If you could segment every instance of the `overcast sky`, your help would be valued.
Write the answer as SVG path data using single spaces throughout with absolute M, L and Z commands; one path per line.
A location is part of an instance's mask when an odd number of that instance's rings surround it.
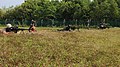
M 9 7 L 13 5 L 14 6 L 22 4 L 24 1 L 25 0 L 0 0 L 0 8 L 5 7 L 3 6 L 8 7 Z

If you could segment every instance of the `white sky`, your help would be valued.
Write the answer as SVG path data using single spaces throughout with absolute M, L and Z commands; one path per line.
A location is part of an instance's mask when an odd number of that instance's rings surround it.
M 24 1 L 25 0 L 0 0 L 0 8 L 5 7 L 3 6 L 8 7 L 9 7 L 13 5 L 14 6 L 22 4 Z

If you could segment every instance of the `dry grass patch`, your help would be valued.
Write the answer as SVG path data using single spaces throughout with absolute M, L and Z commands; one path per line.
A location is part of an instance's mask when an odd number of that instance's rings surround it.
M 21 35 L 16 34 L 6 35 L 0 34 L 0 66 L 5 67 L 3 66 L 8 66 L 12 67 L 17 66 L 21 67 L 26 66 L 30 67 L 31 66 L 40 67 L 38 66 L 53 67 L 64 67 L 68 66 L 77 67 L 110 67 L 108 66 L 115 67 L 113 66 L 119 67 L 120 61 L 120 29 L 118 28 L 116 29 L 97 30 L 91 30 L 81 29 L 80 32 L 60 32 L 49 30 L 41 30 L 34 34 L 19 34 Z

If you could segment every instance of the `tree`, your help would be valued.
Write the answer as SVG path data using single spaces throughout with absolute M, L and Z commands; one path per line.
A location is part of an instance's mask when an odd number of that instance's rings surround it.
M 108 2 L 110 5 L 109 9 L 110 11 L 109 15 L 110 19 L 113 19 L 118 18 L 119 14 L 119 12 L 118 3 L 114 0 L 109 1 L 109 0 L 108 1 Z
M 11 8 L 5 12 L 4 17 L 6 19 L 14 20 L 15 19 L 21 22 L 25 20 L 30 21 L 33 19 L 40 21 L 41 21 L 42 18 L 43 20 L 43 24 L 47 22 L 44 22 L 44 20 L 50 20 L 48 21 L 52 22 L 52 19 L 56 19 L 54 21 L 61 19 L 62 21 L 65 20 L 67 24 L 72 23 L 73 23 L 75 19 L 75 21 L 80 20 L 85 22 L 83 23 L 85 23 L 90 20 L 95 21 L 101 22 L 101 20 L 110 20 L 108 21 L 119 19 L 120 17 L 120 1 L 118 0 L 93 0 L 92 2 L 89 0 L 63 0 L 59 2 L 58 0 L 50 0 L 52 1 L 48 0 L 26 0 L 22 5 L 18 6 L 14 7 L 16 8 Z M 1 16 L 2 15 L 3 17 L 3 14 L 1 14 L 0 13 L 0 18 Z M 0 12 L 1 13 L 1 9 Z M 59 22 L 61 21 L 57 21 Z M 48 24 L 50 24 L 49 22 Z M 89 25 L 88 23 L 87 25 Z M 67 22 L 68 21 L 70 22 Z
M 3 14 L 3 12 L 1 8 L 0 10 L 0 20 L 2 18 Z

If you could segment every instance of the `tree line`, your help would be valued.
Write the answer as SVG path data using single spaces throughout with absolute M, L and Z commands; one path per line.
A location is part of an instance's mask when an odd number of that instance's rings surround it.
M 19 6 L 14 7 L 10 7 L 10 8 L 6 10 L 4 9 L 0 9 L 0 20 L 5 22 L 12 21 L 13 24 L 28 25 L 30 24 L 32 19 L 37 21 L 37 25 L 40 26 L 59 26 L 71 24 L 74 25 L 87 25 L 89 21 L 90 25 L 96 25 L 102 22 L 105 22 L 111 24 L 113 26 L 120 26 L 120 0 L 92 0 L 94 1 L 88 0 L 61 0 L 63 1 L 55 0 L 27 0 Z

